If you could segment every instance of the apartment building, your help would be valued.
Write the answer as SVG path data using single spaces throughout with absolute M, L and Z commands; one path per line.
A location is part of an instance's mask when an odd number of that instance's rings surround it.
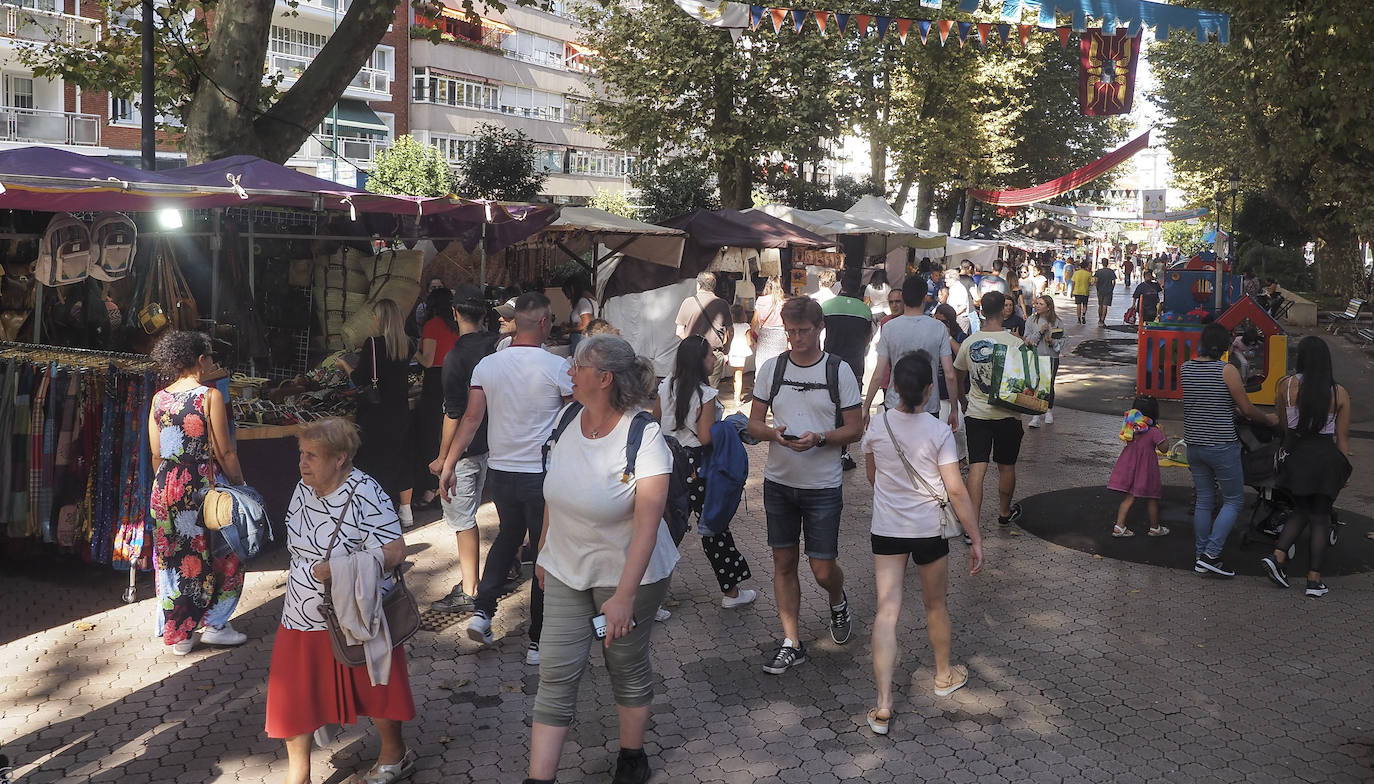
M 33 43 L 46 43 L 56 38 L 70 44 L 94 43 L 101 34 L 101 21 L 82 15 L 78 0 L 3 0 L 0 4 L 0 149 L 37 144 L 56 146 L 93 155 L 107 155 L 104 134 L 103 96 L 86 95 L 61 81 L 35 78 L 31 70 L 20 62 L 20 48 Z
M 548 10 L 510 5 L 505 11 L 486 10 L 480 20 L 470 20 L 455 1 L 436 19 L 411 12 L 413 31 L 410 49 L 410 133 L 418 140 L 436 146 L 455 167 L 471 152 L 479 125 L 488 124 L 519 130 L 534 140 L 538 149 L 537 165 L 548 174 L 543 195 L 556 204 L 582 204 L 599 190 L 627 191 L 627 178 L 634 164 L 633 156 L 609 147 L 606 141 L 587 130 L 588 97 L 595 88 L 594 75 L 585 61 L 590 52 L 577 43 L 579 26 L 564 0 L 555 0 Z M 436 44 L 429 39 L 437 28 L 441 40 Z

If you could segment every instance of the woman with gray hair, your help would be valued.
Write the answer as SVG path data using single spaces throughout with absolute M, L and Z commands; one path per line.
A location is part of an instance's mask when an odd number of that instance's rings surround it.
M 665 597 L 678 554 L 663 518 L 673 460 L 657 422 L 642 409 L 656 383 L 652 362 L 636 355 L 628 342 L 618 336 L 596 335 L 581 341 L 570 369 L 574 400 L 559 416 L 547 460 L 545 520 L 535 574 L 545 592 L 539 687 L 534 708 L 528 784 L 540 784 L 554 780 L 564 741 L 575 712 L 579 681 L 585 670 L 592 638 L 603 638 L 604 657 L 619 715 L 620 751 L 613 781 L 619 784 L 643 784 L 651 774 L 643 746 L 652 698 L 652 669 L 649 646 L 655 611 Z

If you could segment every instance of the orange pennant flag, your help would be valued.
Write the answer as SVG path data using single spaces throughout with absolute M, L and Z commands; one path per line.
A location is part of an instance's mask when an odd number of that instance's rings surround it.
M 1061 43 L 1061 48 L 1066 48 L 1071 32 L 1071 27 L 1067 26 L 1061 26 L 1057 28 L 1058 37 Z
M 782 25 L 790 13 L 790 9 L 771 8 L 770 13 L 775 31 L 775 33 L 779 33 Z
M 1019 34 L 1019 38 L 1024 48 L 1027 47 L 1032 27 L 1031 25 L 1020 25 L 1018 30 Z
M 814 13 L 821 36 L 826 36 L 826 25 L 831 12 L 818 10 L 814 12 Z
M 867 37 L 868 26 L 871 19 L 871 15 L 856 15 L 856 20 L 858 24 L 859 33 L 860 37 Z
M 985 48 L 991 31 L 992 23 L 977 23 L 977 32 L 980 43 L 981 46 Z
M 896 25 L 901 43 L 905 44 L 912 20 L 908 19 L 896 19 Z
M 939 20 L 938 23 L 939 35 L 942 46 L 945 44 L 953 23 L 951 20 Z

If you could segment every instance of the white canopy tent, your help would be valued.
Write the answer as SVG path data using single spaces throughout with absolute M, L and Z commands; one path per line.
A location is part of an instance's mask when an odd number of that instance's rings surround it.
M 893 232 L 901 230 L 909 232 L 912 239 L 906 243 L 934 259 L 943 257 L 946 267 L 955 266 L 965 260 L 971 261 L 977 268 L 987 268 L 998 256 L 999 243 L 975 240 L 963 240 L 935 232 L 919 229 L 906 222 L 879 196 L 869 195 L 860 198 L 845 215 L 872 225 L 882 226 Z M 937 246 L 933 241 L 941 238 L 945 239 L 942 246 Z
M 686 233 L 681 230 L 630 219 L 597 208 L 581 207 L 564 207 L 556 220 L 542 231 L 562 235 L 554 242 L 568 255 L 583 264 L 582 256 L 567 245 L 568 240 L 584 238 L 592 242 L 592 281 L 599 301 L 604 286 L 619 259 L 625 255 L 673 268 L 680 267 Z

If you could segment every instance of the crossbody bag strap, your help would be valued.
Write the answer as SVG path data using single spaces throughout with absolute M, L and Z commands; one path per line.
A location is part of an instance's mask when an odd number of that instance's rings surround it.
M 342 525 L 346 514 L 350 510 L 357 488 L 355 484 L 336 518 L 336 525 L 325 552 L 325 561 L 329 558 L 341 532 Z
M 935 491 L 933 487 L 917 473 L 906 457 L 888 421 L 888 411 L 883 411 L 883 421 L 897 454 L 910 478 L 917 484 L 943 508 L 948 504 L 948 497 Z
M 213 431 L 213 426 L 211 420 L 211 415 L 207 412 L 205 419 L 205 424 L 207 439 L 210 449 L 210 463 L 209 490 L 216 490 L 216 483 L 215 479 L 216 469 L 219 464 Z
M 372 376 L 371 380 L 374 387 L 377 385 L 378 377 L 378 372 L 376 354 L 376 350 L 377 339 L 375 335 L 371 339 L 371 355 L 372 361 L 371 376 Z

